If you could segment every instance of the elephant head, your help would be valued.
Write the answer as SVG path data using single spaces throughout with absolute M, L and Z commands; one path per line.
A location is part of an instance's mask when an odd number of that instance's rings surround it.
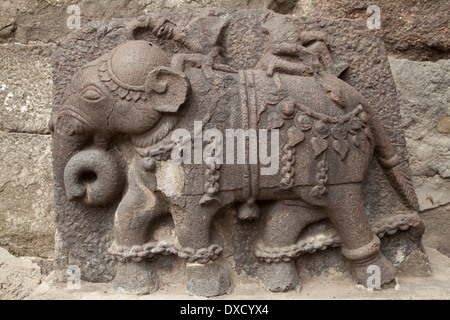
M 170 69 L 170 59 L 160 47 L 147 41 L 129 41 L 117 47 L 107 54 L 86 65 L 76 72 L 67 88 L 59 109 L 52 117 L 49 125 L 53 133 L 53 149 L 62 163 L 55 163 L 57 179 L 63 184 L 69 200 L 80 199 L 91 205 L 106 205 L 121 191 L 123 179 L 119 164 L 110 149 L 111 138 L 118 134 L 133 136 L 140 135 L 154 128 L 165 115 L 176 113 L 187 97 L 190 86 L 186 75 Z

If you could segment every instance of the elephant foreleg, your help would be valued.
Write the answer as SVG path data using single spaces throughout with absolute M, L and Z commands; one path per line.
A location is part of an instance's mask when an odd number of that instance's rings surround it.
M 216 201 L 207 205 L 199 205 L 200 197 L 192 197 L 188 199 L 185 209 L 183 221 L 177 229 L 177 236 L 180 246 L 180 250 L 179 256 L 187 259 L 186 271 L 187 277 L 187 289 L 189 293 L 201 296 L 214 296 L 226 294 L 231 284 L 229 271 L 217 260 L 219 254 L 221 250 L 218 246 L 210 243 L 210 233 L 211 223 L 216 213 L 221 207 Z
M 213 202 L 207 205 L 199 205 L 199 197 L 188 197 L 184 213 L 183 222 L 176 228 L 177 237 L 180 245 L 184 248 L 190 248 L 196 251 L 210 247 L 210 233 L 211 223 L 216 213 L 221 207 L 217 202 Z
M 366 212 L 363 205 L 362 186 L 356 183 L 351 184 L 331 186 L 327 186 L 329 199 L 328 214 L 330 220 L 340 236 L 342 243 L 342 253 L 346 258 L 350 260 L 352 267 L 352 275 L 358 283 L 368 287 L 368 279 L 374 271 L 378 270 L 380 275 L 379 284 L 382 285 L 391 281 L 395 278 L 395 268 L 380 251 L 380 241 L 378 237 L 372 233 Z
M 114 225 L 115 241 L 111 249 L 118 260 L 116 276 L 114 280 L 114 287 L 119 292 L 138 294 L 146 294 L 155 291 L 157 287 L 156 275 L 155 275 L 146 259 L 152 256 L 146 256 L 145 250 L 140 250 L 149 239 L 147 233 L 148 227 L 154 219 L 166 212 L 165 208 L 159 199 L 147 188 L 142 184 L 137 175 L 134 168 L 131 168 L 129 176 L 129 187 L 127 192 L 120 204 L 116 212 Z

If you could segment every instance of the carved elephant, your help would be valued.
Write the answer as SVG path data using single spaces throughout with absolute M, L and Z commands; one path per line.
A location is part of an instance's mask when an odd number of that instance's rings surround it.
M 226 293 L 230 286 L 230 275 L 219 258 L 222 249 L 211 240 L 211 223 L 217 212 L 226 207 L 237 204 L 240 218 L 257 217 L 260 206 L 264 214 L 264 228 L 261 235 L 264 248 L 282 250 L 295 244 L 303 227 L 328 217 L 342 240 L 342 254 L 352 262 L 353 273 L 358 283 L 366 284 L 368 265 L 378 265 L 381 271 L 381 284 L 394 280 L 395 268 L 380 252 L 380 240 L 372 233 L 363 204 L 362 185 L 374 151 L 386 172 L 395 178 L 400 162 L 377 116 L 366 101 L 354 88 L 329 73 L 320 71 L 312 75 L 269 74 L 264 70 L 234 70 L 208 64 L 208 59 L 199 54 L 175 55 L 171 60 L 159 46 L 146 41 L 129 41 L 85 66 L 73 76 L 57 114 L 50 122 L 58 155 L 55 166 L 57 178 L 63 181 L 68 199 L 94 206 L 102 206 L 123 195 L 115 216 L 114 240 L 109 252 L 119 260 L 114 286 L 119 291 L 143 294 L 157 289 L 156 276 L 147 260 L 158 254 L 175 254 L 187 260 L 188 290 L 195 294 L 209 296 Z M 278 154 L 279 170 L 271 174 L 260 174 L 267 165 L 260 162 L 262 153 L 245 137 L 242 145 L 222 150 L 244 151 L 245 159 L 256 158 L 256 162 L 234 163 L 205 162 L 194 157 L 196 146 L 206 147 L 205 138 L 199 142 L 195 138 L 210 129 L 225 133 L 227 129 L 255 130 L 258 138 L 266 138 L 272 154 Z M 260 278 L 269 290 L 282 291 L 294 288 L 299 282 L 293 259 L 271 259 L 263 255 L 264 263 Z M 151 240 L 149 231 L 157 218 L 165 214 L 172 214 L 177 238 L 172 242 Z M 119 135 L 129 140 L 133 148 L 133 155 L 125 177 L 123 166 L 109 143 Z M 184 129 L 193 140 L 176 140 L 173 134 L 176 129 Z M 195 158 L 178 163 L 170 157 L 180 156 L 180 150 Z M 279 145 L 275 145 L 276 137 L 272 132 L 278 132 Z M 194 124 L 201 121 L 200 131 Z M 207 142 L 215 140 L 209 135 Z

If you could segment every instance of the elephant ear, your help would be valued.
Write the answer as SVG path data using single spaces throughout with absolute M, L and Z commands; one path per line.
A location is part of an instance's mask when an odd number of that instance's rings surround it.
M 168 112 L 173 113 L 177 112 L 179 108 L 186 100 L 190 86 L 189 81 L 185 74 L 174 71 L 167 67 L 157 67 L 148 74 L 145 84 L 146 91 L 151 104 L 154 109 L 160 112 Z

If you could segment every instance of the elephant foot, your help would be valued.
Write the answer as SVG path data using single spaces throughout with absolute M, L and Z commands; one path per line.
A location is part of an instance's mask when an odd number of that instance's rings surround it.
M 223 295 L 227 293 L 231 284 L 230 275 L 227 269 L 217 262 L 208 262 L 207 264 L 191 263 L 187 263 L 186 267 L 187 279 L 187 292 L 193 295 L 209 297 Z
M 114 279 L 113 288 L 119 293 L 142 295 L 151 293 L 157 290 L 158 286 L 155 273 L 151 269 L 149 263 L 144 261 L 138 262 L 128 261 L 130 262 L 118 262 L 116 275 Z
M 351 261 L 352 267 L 352 275 L 357 283 L 368 288 L 376 289 L 380 289 L 382 285 L 386 284 L 394 280 L 396 275 L 396 269 L 390 261 L 379 251 L 380 241 L 377 237 L 374 237 L 372 241 L 360 248 L 351 250 L 345 249 L 342 250 L 343 255 Z
M 380 253 L 378 253 L 374 258 L 362 263 L 354 262 L 352 264 L 352 274 L 356 282 L 368 288 L 380 289 L 382 285 L 386 284 L 394 280 L 396 275 L 396 269 L 393 265 L 385 256 Z
M 287 262 L 280 262 L 264 263 L 261 268 L 260 273 L 260 278 L 264 287 L 268 290 L 274 292 L 283 292 L 295 289 L 299 289 L 300 285 L 300 279 L 299 279 L 294 261 Z

